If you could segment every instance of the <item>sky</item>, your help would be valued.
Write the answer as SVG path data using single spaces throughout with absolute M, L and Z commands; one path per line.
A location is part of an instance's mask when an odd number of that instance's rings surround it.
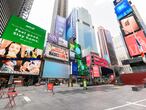
M 118 22 L 117 21 L 116 14 L 115 16 L 114 9 L 113 0 L 69 0 L 69 4 L 68 13 L 69 14 L 73 8 L 79 7 L 83 7 L 86 9 L 87 9 L 91 16 L 93 25 L 95 26 L 95 28 L 99 26 L 103 26 L 105 28 L 110 31 L 113 37 L 116 36 L 120 35 L 120 31 Z M 48 31 L 49 33 L 51 24 L 52 18 L 53 8 L 54 4 L 53 6 L 55 0 L 34 0 L 34 5 L 33 3 L 32 9 L 30 13 L 28 21 L 29 21 L 43 28 Z M 144 21 L 146 24 L 146 5 L 144 1 L 145 0 L 131 0 L 131 1 L 136 7 Z

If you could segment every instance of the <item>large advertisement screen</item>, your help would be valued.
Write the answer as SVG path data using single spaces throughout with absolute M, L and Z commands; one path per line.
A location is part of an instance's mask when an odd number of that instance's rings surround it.
M 146 53 L 146 38 L 142 30 L 140 31 L 139 31 L 126 37 L 125 36 L 125 41 L 130 54 L 130 56 L 136 56 L 141 54 L 141 52 L 142 52 Z
M 1 43 L 0 44 L 1 44 L 0 49 L 0 73 L 4 73 L 17 74 L 26 74 L 39 75 L 41 63 L 42 53 L 42 51 L 43 50 L 39 49 L 32 47 L 28 46 L 18 43 L 12 41 L 6 40 L 3 39 Z
M 95 66 L 94 64 L 93 69 L 92 77 L 100 77 L 99 67 L 96 65 Z
M 9 21 L 7 26 L 6 27 L 6 28 L 2 36 L 2 38 L 8 40 L 12 41 L 26 45 L 28 45 L 28 46 L 37 48 L 42 49 L 44 48 L 44 43 L 46 31 L 42 29 L 41 28 L 34 25 L 18 17 L 14 16 L 12 16 Z
M 128 0 L 123 0 L 118 4 L 116 5 L 114 9 L 115 9 L 115 13 L 116 13 L 118 19 L 121 19 L 132 12 L 133 11 L 132 8 L 129 3 Z
M 52 78 L 69 78 L 70 72 L 71 72 L 70 67 L 70 65 L 65 64 L 56 62 L 46 61 L 45 60 L 43 72 L 43 76 L 41 77 Z M 56 67 L 58 68 L 55 68 Z
M 78 74 L 78 67 L 77 63 L 73 62 L 72 63 L 72 75 L 73 75 L 77 76 Z
M 45 52 L 44 56 L 45 54 L 45 57 L 52 58 L 59 60 L 65 61 L 69 61 L 69 50 L 67 49 L 54 44 L 48 43 L 47 43 Z
M 39 75 L 41 62 L 43 47 L 44 49 L 44 43 L 46 31 L 16 16 L 12 16 L 9 21 L 7 26 L 2 36 L 2 39 L 0 43 L 0 72 L 4 73 L 17 74 L 28 74 Z
M 53 34 L 48 33 L 47 42 L 51 43 L 58 44 L 59 37 Z
M 55 31 L 55 35 L 57 35 L 59 37 L 64 37 L 66 25 L 66 19 L 60 16 L 57 16 L 56 18 Z
M 129 16 L 131 17 L 128 17 L 124 19 L 123 18 L 120 22 L 122 26 L 122 28 L 124 32 L 125 35 L 127 35 L 136 31 L 140 29 L 139 28 L 138 24 L 135 19 L 134 16 Z
M 76 22 L 77 16 L 76 18 L 77 13 L 76 10 L 73 10 L 70 15 L 67 19 L 66 24 L 66 40 L 69 41 L 71 37 L 72 39 L 72 37 L 76 38 Z

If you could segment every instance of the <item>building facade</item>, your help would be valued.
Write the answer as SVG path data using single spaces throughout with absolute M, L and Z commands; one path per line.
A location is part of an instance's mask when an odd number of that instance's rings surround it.
M 15 15 L 20 17 L 26 20 L 27 19 L 33 3 L 33 0 L 14 0 L 16 1 L 8 0 L 1 0 L 0 5 L 0 14 L 1 18 L 0 25 L 0 36 L 1 36 L 9 19 L 11 15 Z
M 97 34 L 98 32 L 98 37 L 100 49 L 100 55 L 101 57 L 106 59 L 109 63 L 109 64 L 113 65 L 117 65 L 118 63 L 116 56 L 114 47 L 112 39 L 112 37 L 109 31 L 100 26 L 99 28 L 98 26 L 98 30 Z
M 68 40 L 73 37 L 76 38 L 76 42 L 81 45 L 82 50 L 87 49 L 91 51 L 93 51 L 97 53 L 98 52 L 97 49 L 97 44 L 95 35 L 94 26 L 92 24 L 91 16 L 87 10 L 83 8 L 76 8 L 78 9 L 74 9 L 70 15 L 67 20 L 67 25 L 66 36 L 66 40 Z
M 55 24 L 56 20 L 55 20 L 57 16 L 57 15 L 65 18 L 67 17 L 68 7 L 68 0 L 55 0 L 53 12 L 52 21 L 50 32 L 50 33 L 54 33 L 55 29 Z

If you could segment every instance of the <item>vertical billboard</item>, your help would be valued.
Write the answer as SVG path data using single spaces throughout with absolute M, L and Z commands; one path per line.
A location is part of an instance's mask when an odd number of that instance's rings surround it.
M 115 9 L 115 13 L 116 13 L 118 19 L 122 19 L 123 18 L 129 14 L 133 12 L 131 11 L 133 11 L 131 6 L 128 1 L 129 0 L 122 0 L 121 2 L 116 5 L 114 9 Z
M 130 54 L 130 56 L 136 56 L 141 54 L 141 52 L 146 53 L 146 38 L 142 30 L 140 31 L 139 31 L 126 37 L 125 36 L 125 41 Z
M 93 78 L 97 77 L 96 78 L 99 77 L 100 77 L 99 67 L 96 65 L 93 66 L 93 70 L 92 77 L 95 77 Z
M 71 13 L 69 17 L 67 18 L 66 23 L 66 40 L 69 41 L 71 37 L 72 39 L 72 37 L 76 38 L 76 24 L 77 14 L 77 10 L 74 9 Z
M 72 63 L 72 75 L 73 75 L 77 76 L 78 74 L 78 67 L 77 63 L 73 62 Z
M 70 65 L 65 64 L 51 61 L 45 61 L 44 66 L 43 72 L 43 76 L 41 77 L 50 78 L 69 78 L 70 73 L 71 69 L 70 71 Z
M 53 34 L 49 33 L 48 32 L 47 42 L 51 43 L 58 44 L 59 37 Z
M 39 75 L 41 62 L 42 54 L 42 52 L 44 48 L 44 43 L 46 31 L 18 17 L 14 16 L 12 16 L 9 21 L 7 26 L 2 36 L 2 40 L 0 44 L 0 72 L 4 73 L 17 74 L 28 74 Z
M 122 28 L 124 32 L 124 35 L 127 35 L 132 33 L 138 30 L 139 30 L 139 28 L 138 24 L 135 19 L 134 16 L 129 16 L 125 18 L 120 21 Z
M 64 37 L 65 33 L 66 25 L 66 19 L 60 16 L 58 16 L 56 17 L 55 28 L 55 32 L 54 32 L 56 36 L 60 37 Z

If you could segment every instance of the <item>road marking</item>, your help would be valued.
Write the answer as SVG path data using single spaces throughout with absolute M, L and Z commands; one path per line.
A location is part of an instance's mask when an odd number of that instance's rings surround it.
M 31 99 L 28 97 L 27 96 L 23 96 L 24 100 L 27 102 L 31 102 Z
M 140 100 L 133 102 L 125 102 L 128 103 L 120 106 L 119 106 L 106 109 L 104 110 L 112 110 L 120 108 L 131 105 L 135 105 L 143 107 L 146 107 L 146 106 L 141 104 L 136 104 L 140 102 L 146 101 L 146 99 L 142 99 L 144 100 Z

